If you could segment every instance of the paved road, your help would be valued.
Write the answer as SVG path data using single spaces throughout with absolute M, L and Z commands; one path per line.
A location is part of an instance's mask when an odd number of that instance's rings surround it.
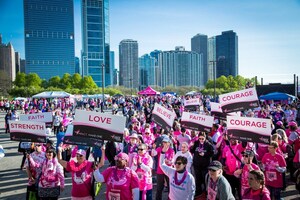
M 5 134 L 4 123 L 4 115 L 6 114 L 0 111 L 0 143 L 3 147 L 5 152 L 5 157 L 0 160 L 0 200 L 26 200 L 26 192 L 27 176 L 25 170 L 20 170 L 20 166 L 21 160 L 23 155 L 17 152 L 18 142 L 10 141 L 9 134 Z M 285 200 L 300 200 L 300 195 L 298 195 L 294 185 L 289 185 L 286 191 L 282 195 Z M 71 187 L 71 181 L 70 174 L 67 174 L 67 177 L 65 178 L 66 186 L 59 199 L 66 200 L 70 199 Z M 105 200 L 104 194 L 105 190 L 105 186 L 100 190 L 100 195 L 96 199 Z M 163 197 L 167 200 L 167 193 L 164 193 Z M 154 186 L 154 192 L 155 194 L 155 184 Z M 153 193 L 153 198 L 155 195 Z

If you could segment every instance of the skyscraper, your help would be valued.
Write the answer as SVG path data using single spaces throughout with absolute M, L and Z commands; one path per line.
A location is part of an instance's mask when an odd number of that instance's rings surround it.
M 202 54 L 203 60 L 202 58 L 203 66 L 203 73 L 202 77 L 203 77 L 202 81 L 203 81 L 202 85 L 205 85 L 208 80 L 208 39 L 207 35 L 202 34 L 198 34 L 191 38 L 191 51 L 198 52 L 196 53 Z
M 150 51 L 150 56 L 154 58 L 155 58 L 155 84 L 153 85 L 161 85 L 161 80 L 160 78 L 161 76 L 158 63 L 158 55 L 163 51 L 159 50 L 155 50 L 151 52 Z
M 109 57 L 110 61 L 110 71 L 111 71 L 110 73 L 111 85 L 117 85 L 115 84 L 114 83 L 114 78 L 115 64 L 115 53 L 114 51 L 110 51 L 110 59 Z
M 64 73 L 74 74 L 75 70 L 74 36 L 74 15 L 73 0 L 45 0 L 41 1 L 37 0 L 24 0 L 24 10 L 25 54 L 26 60 L 25 73 L 36 73 L 43 79 L 48 79 L 54 76 L 58 75 L 62 77 Z
M 208 38 L 208 71 L 207 69 L 208 73 L 208 80 L 213 80 L 214 78 L 215 73 L 214 71 L 216 59 L 216 37 L 212 37 Z
M 160 52 L 158 61 L 161 74 L 161 87 L 165 87 L 169 85 L 175 86 L 188 86 L 203 87 L 203 82 L 201 74 L 203 74 L 202 55 L 196 52 L 186 51 L 181 47 L 176 49 L 178 50 L 172 51 L 163 51 L 161 54 Z
M 138 45 L 137 41 L 130 39 L 125 39 L 120 42 L 119 47 L 119 67 L 120 71 L 119 76 L 120 81 L 119 84 L 128 88 L 137 89 L 139 89 L 139 79 L 138 58 Z
M 231 30 L 230 31 L 226 31 L 222 32 L 222 35 L 220 35 L 216 36 L 216 61 L 217 65 L 216 66 L 216 70 L 217 78 L 223 75 L 227 76 L 231 75 L 233 76 L 237 76 L 238 74 L 238 37 L 236 33 Z
M 140 85 L 141 89 L 145 89 L 148 86 L 153 85 L 151 86 L 156 85 L 155 63 L 156 59 L 147 54 L 145 54 L 139 58 L 140 79 Z
M 16 74 L 16 67 L 15 52 L 13 47 L 11 43 L 10 42 L 6 45 L 7 44 L 2 43 L 2 37 L 0 34 L 0 75 L 1 73 L 0 80 L 0 90 L 2 86 L 8 89 L 11 87 L 11 82 L 15 80 Z
M 109 0 L 81 0 L 82 6 L 82 56 L 83 76 L 88 75 L 92 77 L 95 82 L 99 87 L 102 86 L 102 64 L 104 68 L 104 74 L 105 78 L 104 83 L 105 86 L 112 85 L 112 75 L 113 71 L 111 70 L 109 61 L 110 47 L 109 24 Z

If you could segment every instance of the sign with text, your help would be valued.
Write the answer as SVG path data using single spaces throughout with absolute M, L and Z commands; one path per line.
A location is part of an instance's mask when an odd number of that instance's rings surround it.
M 270 142 L 270 138 L 272 130 L 271 127 L 271 119 L 255 118 L 241 117 L 231 116 L 227 116 L 227 128 L 228 134 L 230 138 L 237 139 L 243 141 L 261 143 L 269 144 Z
M 228 113 L 232 112 L 241 111 L 247 109 L 249 109 L 259 107 L 259 103 L 257 95 L 256 90 L 255 88 L 251 88 L 247 89 L 235 92 L 224 94 L 220 95 L 219 97 L 221 106 L 224 113 Z
M 39 122 L 52 123 L 53 117 L 51 112 L 46 112 L 42 113 L 36 113 L 20 115 L 20 120 L 23 121 L 35 121 Z
M 201 115 L 193 113 L 187 112 L 183 112 L 181 120 L 181 125 L 186 128 L 199 131 L 211 132 L 212 126 L 214 122 L 214 117 L 206 115 Z
M 92 112 L 90 111 L 76 110 L 75 115 L 75 119 L 73 122 L 74 127 L 73 134 L 75 136 L 87 137 L 92 138 L 99 140 L 108 140 L 118 142 L 122 142 L 124 127 L 125 129 L 126 118 L 123 116 L 107 114 L 107 113 Z
M 196 111 L 201 104 L 201 102 L 199 98 L 193 98 L 195 99 L 191 99 L 185 100 L 184 105 L 184 110 L 187 111 Z
M 15 141 L 32 142 L 46 143 L 46 129 L 45 124 L 44 122 L 26 121 L 9 121 L 10 132 L 10 136 L 11 140 Z
M 103 140 L 99 140 L 87 137 L 75 136 L 73 134 L 74 125 L 71 124 L 70 126 L 69 124 L 65 134 L 63 141 L 66 144 L 79 145 L 84 146 L 88 146 L 92 147 L 96 146 L 101 148 L 103 144 Z
M 168 110 L 168 109 L 156 103 L 152 112 L 152 120 L 161 127 L 169 131 L 173 125 L 175 117 L 176 117 L 176 113 L 172 110 Z
M 241 116 L 241 112 L 240 111 L 236 112 L 228 113 L 224 113 L 221 107 L 221 104 L 219 103 L 212 102 L 210 103 L 211 105 L 211 115 L 222 120 L 226 120 L 227 115 L 234 116 Z

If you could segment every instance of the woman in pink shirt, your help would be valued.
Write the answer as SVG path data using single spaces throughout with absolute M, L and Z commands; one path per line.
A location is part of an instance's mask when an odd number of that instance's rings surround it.
M 72 172 L 72 188 L 71 195 L 72 200 L 91 200 L 94 198 L 91 196 L 93 169 L 93 162 L 90 162 L 85 159 L 86 155 L 86 153 L 84 150 L 80 149 L 76 151 L 76 155 L 77 163 L 73 160 L 69 161 L 69 162 L 62 160 L 62 150 L 60 147 L 58 150 L 58 160 L 59 162 L 67 171 Z
M 152 200 L 152 172 L 153 160 L 151 156 L 147 153 L 147 145 L 145 144 L 140 144 L 138 147 L 138 154 L 136 154 L 133 158 L 133 160 L 131 166 L 130 166 L 132 170 L 133 170 L 137 173 L 139 180 L 140 199 L 145 200 Z
M 242 199 L 245 200 L 271 200 L 269 191 L 265 186 L 265 180 L 264 173 L 259 170 L 253 170 L 249 172 L 248 183 L 250 187 L 251 188 L 247 188 L 242 196 Z

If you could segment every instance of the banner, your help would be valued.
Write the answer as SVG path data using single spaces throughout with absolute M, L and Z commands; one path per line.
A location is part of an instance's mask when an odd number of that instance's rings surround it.
M 176 114 L 173 110 L 171 111 L 164 107 L 156 103 L 152 112 L 152 120 L 161 127 L 166 130 L 169 131 L 173 125 Z
M 10 132 L 10 136 L 11 140 L 15 141 L 32 142 L 46 143 L 46 130 L 45 123 L 41 122 L 29 121 L 9 121 Z
M 118 142 L 122 142 L 123 134 L 125 126 L 126 120 L 124 116 L 113 115 L 106 113 L 92 112 L 90 111 L 76 110 L 75 115 L 75 119 L 73 122 L 74 127 L 73 134 L 75 136 L 86 137 L 93 138 L 99 140 L 108 140 Z
M 104 140 L 99 140 L 87 137 L 75 136 L 73 134 L 73 130 L 74 126 L 71 124 L 70 126 L 69 124 L 65 134 L 63 141 L 66 144 L 78 145 L 87 146 L 93 147 L 96 146 L 101 148 L 104 142 L 102 141 Z
M 20 115 L 20 121 L 31 121 L 44 122 L 48 124 L 52 124 L 53 118 L 52 112 L 45 112 L 43 113 L 38 113 L 26 114 Z
M 221 106 L 224 113 L 228 113 L 232 112 L 241 111 L 247 109 L 249 109 L 259 107 L 259 103 L 257 95 L 256 90 L 255 88 L 250 88 L 248 89 L 247 89 L 235 92 L 224 94 L 219 96 Z
M 187 111 L 197 111 L 198 107 L 201 105 L 201 102 L 199 98 L 193 98 L 195 99 L 191 99 L 185 100 L 184 105 L 184 110 Z
M 269 144 L 272 130 L 271 127 L 271 120 L 269 119 L 257 118 L 239 117 L 231 116 L 227 116 L 227 129 L 229 137 L 243 141 L 261 143 Z
M 183 112 L 181 119 L 181 125 L 186 128 L 199 131 L 211 132 L 212 126 L 214 122 L 214 117 L 206 115 L 201 115 L 187 112 Z
M 216 118 L 223 120 L 226 120 L 227 115 L 234 116 L 241 116 L 241 112 L 240 111 L 236 112 L 228 113 L 224 113 L 221 107 L 221 104 L 219 103 L 212 102 L 210 103 L 211 105 L 211 115 L 215 117 Z

